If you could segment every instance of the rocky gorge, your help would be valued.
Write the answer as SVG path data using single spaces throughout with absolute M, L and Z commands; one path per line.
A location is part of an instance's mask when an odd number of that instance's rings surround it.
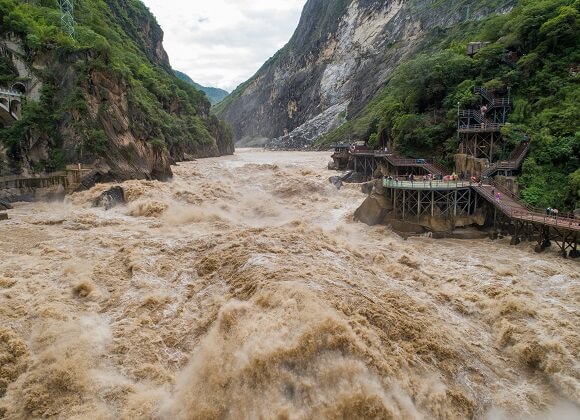
M 484 1 L 374 0 L 333 1 L 327 0 L 308 0 L 298 27 L 288 44 L 275 55 L 249 80 L 238 87 L 226 100 L 216 107 L 216 113 L 232 125 L 236 140 L 246 142 L 255 138 L 278 139 L 269 144 L 275 148 L 299 148 L 312 143 L 351 116 L 358 114 L 387 82 L 398 65 L 425 46 L 433 35 L 462 21 L 482 19 L 490 14 L 509 10 L 514 1 Z

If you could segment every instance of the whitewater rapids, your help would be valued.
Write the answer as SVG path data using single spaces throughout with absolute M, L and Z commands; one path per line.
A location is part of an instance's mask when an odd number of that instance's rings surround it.
M 10 221 L 0 222 L 0 418 L 119 419 L 447 419 L 580 418 L 580 266 L 549 251 L 538 256 L 528 242 L 514 248 L 505 241 L 464 241 L 415 238 L 404 241 L 385 227 L 369 227 L 352 221 L 352 213 L 366 197 L 352 184 L 338 191 L 328 181 L 328 153 L 292 153 L 243 150 L 232 156 L 178 164 L 173 182 L 129 181 L 122 184 L 129 203 L 107 211 L 92 207 L 93 200 L 111 185 L 72 195 L 63 203 L 21 203 L 10 212 Z

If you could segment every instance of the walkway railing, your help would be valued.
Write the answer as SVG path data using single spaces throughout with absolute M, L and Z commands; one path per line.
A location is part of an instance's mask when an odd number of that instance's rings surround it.
M 363 155 L 374 156 L 387 156 L 392 154 L 390 152 L 386 152 L 383 150 L 353 150 L 355 151 L 350 151 L 351 154 L 356 155 L 360 155 L 365 156 Z
M 464 124 L 459 126 L 458 131 L 461 132 L 495 132 L 500 130 L 503 124 L 491 123 L 486 123 L 484 124 Z
M 486 118 L 482 116 L 480 112 L 473 110 L 460 110 L 459 113 L 459 117 L 466 118 L 471 118 L 478 122 L 480 124 L 489 124 L 489 122 Z
M 422 167 L 434 174 L 440 175 L 444 175 L 448 173 L 447 169 L 432 159 L 415 158 L 417 159 L 409 158 L 403 158 L 397 155 L 381 150 L 356 150 L 349 152 L 355 156 L 365 156 L 384 157 L 391 164 L 396 167 Z
M 569 229 L 576 231 L 580 231 L 580 220 L 574 217 L 555 215 L 557 216 L 549 216 L 544 214 L 527 212 L 512 211 L 510 217 L 516 219 L 520 220 L 524 220 L 551 226 L 556 227 L 561 227 Z
M 92 166 L 68 165 L 65 171 L 52 172 L 40 175 L 25 177 L 21 175 L 13 175 L 0 177 L 0 190 L 5 189 L 30 189 L 43 188 L 57 185 L 61 185 L 66 188 L 73 186 L 81 182 L 82 178 L 92 170 Z
M 0 88 L 0 95 L 5 95 L 10 96 L 19 97 L 23 96 L 23 94 L 15 90 Z
M 442 180 L 428 180 L 426 179 L 410 181 L 405 177 L 395 177 L 391 178 L 383 178 L 383 187 L 403 189 L 415 189 L 434 190 L 449 189 L 468 188 L 474 185 L 473 183 L 468 181 L 452 180 L 448 181 Z

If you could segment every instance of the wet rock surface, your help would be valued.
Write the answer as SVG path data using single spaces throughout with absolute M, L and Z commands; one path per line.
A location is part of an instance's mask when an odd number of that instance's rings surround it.
M 97 184 L 102 183 L 114 182 L 118 179 L 111 173 L 109 169 L 97 169 L 93 170 L 83 177 L 79 185 L 74 192 L 79 192 L 91 189 Z
M 123 188 L 119 186 L 116 186 L 102 193 L 95 201 L 94 205 L 97 207 L 103 207 L 106 211 L 118 205 L 125 203 L 125 196 Z
M 4 199 L 0 199 L 0 212 L 1 210 L 5 210 L 12 209 L 13 208 L 9 201 Z

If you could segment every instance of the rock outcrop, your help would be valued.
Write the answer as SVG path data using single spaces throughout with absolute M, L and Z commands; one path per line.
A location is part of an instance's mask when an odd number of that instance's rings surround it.
M 12 209 L 12 206 L 8 200 L 0 199 L 0 211 L 3 210 L 7 210 Z
M 467 174 L 470 176 L 481 177 L 483 171 L 489 167 L 489 160 L 484 158 L 476 158 L 472 156 L 465 154 L 455 154 L 455 172 L 458 174 L 462 173 Z
M 509 5 L 514 2 L 507 0 L 502 2 L 481 0 L 468 0 L 461 3 L 463 7 L 457 7 L 457 2 L 450 0 L 441 1 L 423 0 L 404 1 L 400 0 L 309 0 L 306 4 L 298 27 L 289 43 L 265 64 L 252 79 L 243 84 L 216 108 L 216 112 L 233 126 L 236 140 L 246 142 L 252 138 L 276 138 L 273 144 L 275 148 L 303 147 L 333 128 L 336 123 L 360 112 L 388 80 L 399 63 L 422 46 L 430 34 L 468 19 L 478 19 Z M 330 123 L 320 124 L 321 116 Z

